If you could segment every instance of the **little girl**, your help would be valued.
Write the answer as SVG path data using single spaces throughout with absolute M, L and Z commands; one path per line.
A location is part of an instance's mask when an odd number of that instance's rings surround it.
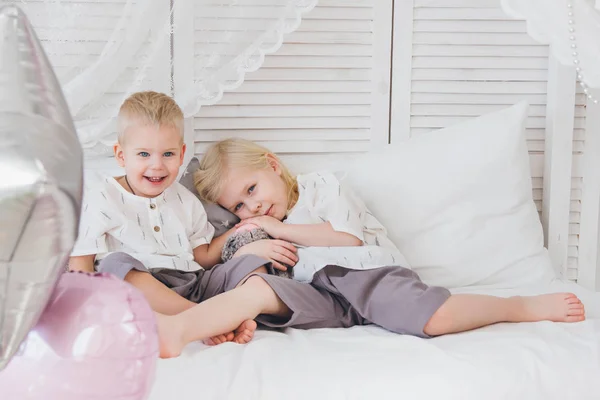
M 389 257 L 390 265 L 408 265 L 385 234 L 385 230 L 356 195 L 342 186 L 332 173 L 311 174 L 294 177 L 277 156 L 265 148 L 246 140 L 230 139 L 215 144 L 205 154 L 195 178 L 198 192 L 209 201 L 217 202 L 240 217 L 242 224 L 252 223 L 261 227 L 271 236 L 308 249 L 315 248 L 321 252 L 312 258 L 310 267 L 302 263 L 302 253 L 297 265 L 311 282 L 301 282 L 263 273 L 253 274 L 237 288 L 174 316 L 159 317 L 159 329 L 163 356 L 176 356 L 187 343 L 231 330 L 247 319 L 254 319 L 263 325 L 274 327 L 317 328 L 375 324 L 397 333 L 428 337 L 465 331 L 500 322 L 530 322 L 544 320 L 560 322 L 576 322 L 585 320 L 584 306 L 573 293 L 560 293 L 526 297 L 499 298 L 494 296 L 465 294 L 451 295 L 447 288 L 426 286 L 414 271 L 404 267 L 376 265 Z M 212 332 L 208 329 L 204 317 L 211 304 L 227 304 L 227 298 L 233 302 L 226 308 L 237 310 L 224 316 Z M 330 263 L 331 257 L 339 260 L 334 264 Z M 318 262 L 319 254 L 323 255 L 324 261 Z M 240 297 L 243 292 L 254 293 Z

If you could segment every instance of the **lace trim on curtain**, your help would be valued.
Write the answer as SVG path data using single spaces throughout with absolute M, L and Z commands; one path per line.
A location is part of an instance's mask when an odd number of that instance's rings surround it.
M 502 0 L 501 4 L 504 11 L 512 18 L 525 20 L 527 24 L 527 32 L 535 40 L 541 43 L 550 44 L 551 53 L 563 64 L 579 66 L 586 86 L 593 87 L 600 87 L 600 33 L 600 12 L 595 8 L 599 5 L 600 0 L 596 0 L 596 7 L 592 0 Z M 579 61 L 574 63 L 575 58 Z
M 275 23 L 272 28 L 264 32 L 257 41 L 245 49 L 236 57 L 210 77 L 199 82 L 195 81 L 193 87 L 189 90 L 176 97 L 178 104 L 183 105 L 184 116 L 189 117 L 195 115 L 202 106 L 215 104 L 220 101 L 225 91 L 231 91 L 240 87 L 244 82 L 246 74 L 258 70 L 264 63 L 265 55 L 276 52 L 281 47 L 285 35 L 295 31 L 301 23 L 302 15 L 311 10 L 317 5 L 318 0 L 288 0 L 286 11 L 282 18 Z
M 57 74 L 74 120 L 80 140 L 87 157 L 110 155 L 115 139 L 118 107 L 131 93 L 142 90 L 154 90 L 172 93 L 172 62 L 179 62 L 171 59 L 171 38 L 178 34 L 169 0 L 118 0 L 108 3 L 86 0 L 75 2 L 59 0 L 8 0 L 27 14 Z M 304 13 L 315 7 L 317 0 L 243 0 L 195 0 L 193 6 L 208 14 L 200 16 L 202 22 L 217 22 L 213 29 L 203 29 L 202 34 L 216 35 L 216 45 L 206 42 L 200 43 L 200 57 L 194 56 L 194 77 L 188 89 L 174 94 L 186 117 L 194 116 L 202 106 L 218 103 L 224 92 L 236 89 L 243 83 L 247 73 L 258 70 L 263 64 L 265 55 L 275 52 L 281 47 L 284 35 L 297 29 Z M 252 28 L 251 32 L 237 27 L 235 18 L 252 18 L 268 22 Z M 229 21 L 234 21 L 229 32 L 226 28 Z M 216 11 L 226 14 L 210 14 Z M 208 61 L 197 62 L 197 58 Z

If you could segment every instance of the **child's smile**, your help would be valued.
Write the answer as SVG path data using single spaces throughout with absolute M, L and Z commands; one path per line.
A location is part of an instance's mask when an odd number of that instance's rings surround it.
M 180 132 L 176 127 L 138 124 L 134 124 L 126 129 L 123 143 L 115 145 L 115 155 L 120 165 L 126 169 L 126 178 L 124 187 L 135 195 L 149 198 L 158 196 L 175 181 L 183 161 L 185 149 Z

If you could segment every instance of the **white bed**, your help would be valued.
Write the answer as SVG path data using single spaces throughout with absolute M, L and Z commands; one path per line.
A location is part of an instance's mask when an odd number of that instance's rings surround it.
M 394 334 L 374 326 L 334 329 L 301 330 L 288 329 L 284 332 L 260 331 L 249 345 L 226 344 L 210 348 L 200 343 L 188 346 L 179 358 L 159 361 L 154 385 L 149 400 L 176 398 L 181 400 L 196 399 L 325 399 L 329 400 L 368 399 L 448 399 L 467 400 L 524 399 L 531 400 L 570 399 L 583 400 L 600 398 L 600 294 L 590 292 L 572 283 L 557 281 L 553 284 L 516 291 L 488 291 L 471 288 L 469 292 L 503 295 L 512 294 L 529 294 L 556 291 L 575 291 L 585 301 L 589 320 L 575 324 L 553 323 L 498 324 L 474 331 L 426 340 Z
M 531 196 L 528 153 L 525 144 L 524 121 L 527 115 L 527 104 L 521 104 L 426 135 L 396 147 L 336 166 L 348 172 L 348 182 L 361 192 L 371 210 L 385 223 L 392 238 L 426 283 L 451 287 L 453 293 L 478 293 L 502 296 L 535 294 L 566 291 L 578 294 L 586 306 L 587 320 L 576 324 L 544 322 L 513 324 L 503 323 L 464 333 L 429 339 L 397 335 L 375 326 L 334 329 L 269 331 L 259 330 L 249 345 L 224 344 L 212 348 L 199 343 L 188 346 L 179 358 L 159 361 L 150 400 L 179 399 L 456 399 L 464 400 L 495 399 L 600 399 L 600 293 L 590 291 L 574 283 L 555 278 L 548 252 L 543 246 L 542 227 Z M 312 169 L 334 164 L 316 157 L 300 169 Z M 383 168 L 392 171 L 394 179 L 385 178 L 379 173 Z

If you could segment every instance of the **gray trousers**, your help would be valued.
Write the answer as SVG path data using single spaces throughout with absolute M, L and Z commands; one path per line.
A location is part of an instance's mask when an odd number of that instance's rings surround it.
M 429 287 L 422 282 L 414 271 L 399 266 L 390 266 L 367 270 L 354 270 L 330 264 L 316 273 L 309 284 L 281 277 L 262 273 L 253 274 L 264 279 L 292 313 L 288 319 L 261 314 L 255 320 L 266 326 L 277 328 L 292 327 L 301 329 L 346 327 L 375 324 L 396 333 L 427 337 L 423 330 L 430 318 L 450 296 L 450 291 L 441 287 Z M 236 287 L 243 278 L 268 262 L 253 255 L 236 258 L 207 270 L 188 272 L 162 268 L 146 269 L 139 261 L 124 253 L 113 253 L 100 262 L 97 271 L 113 273 L 122 278 L 132 269 L 151 273 L 154 277 L 179 294 L 194 302 L 200 302 Z

